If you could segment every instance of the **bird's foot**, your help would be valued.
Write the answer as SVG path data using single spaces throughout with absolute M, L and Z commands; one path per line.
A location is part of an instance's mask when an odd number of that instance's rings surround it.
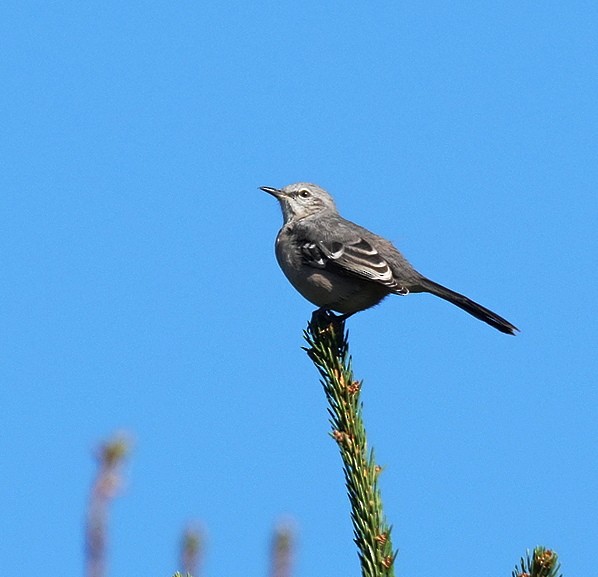
M 350 317 L 353 313 L 346 313 L 339 316 L 329 309 L 322 307 L 317 309 L 312 313 L 311 322 L 312 325 L 317 327 L 322 330 L 332 326 L 333 328 L 341 333 L 344 329 L 344 323 L 346 319 Z

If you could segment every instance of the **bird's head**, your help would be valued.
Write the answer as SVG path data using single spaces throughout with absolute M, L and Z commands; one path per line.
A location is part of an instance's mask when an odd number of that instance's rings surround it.
M 335 202 L 327 191 L 315 184 L 301 182 L 288 185 L 280 189 L 264 186 L 259 188 L 274 196 L 280 203 L 282 210 L 285 224 L 289 222 L 294 221 L 317 214 L 329 211 L 336 212 Z

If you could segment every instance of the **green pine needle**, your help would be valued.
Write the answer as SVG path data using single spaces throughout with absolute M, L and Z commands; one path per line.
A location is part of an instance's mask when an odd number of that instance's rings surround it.
M 375 462 L 373 450 L 368 450 L 367 437 L 362 418 L 362 404 L 360 400 L 361 382 L 354 379 L 348 347 L 348 333 L 344 333 L 344 321 L 320 313 L 313 316 L 304 335 L 309 347 L 305 349 L 322 377 L 321 381 L 329 406 L 328 410 L 332 430 L 331 435 L 338 444 L 342 459 L 345 481 L 350 501 L 355 540 L 361 564 L 363 577 L 394 577 L 394 562 L 397 554 L 393 549 L 391 541 L 391 529 L 384 517 L 378 480 L 381 469 Z
M 328 403 L 328 410 L 332 430 L 331 435 L 338 444 L 342 460 L 346 486 L 349 497 L 355 539 L 362 570 L 362 577 L 394 577 L 394 563 L 397 553 L 393 549 L 391 541 L 391 528 L 384 517 L 378 480 L 381 469 L 376 463 L 373 450 L 368 450 L 367 438 L 362 416 L 362 404 L 360 400 L 361 382 L 354 379 L 348 344 L 348 335 L 345 331 L 344 321 L 335 316 L 316 312 L 303 335 L 309 346 L 305 349 L 321 376 L 321 380 Z M 532 553 L 528 552 L 512 573 L 512 577 L 561 577 L 557 553 L 542 547 L 536 547 Z
M 516 566 L 512 573 L 512 577 L 563 577 L 560 573 L 560 564 L 558 561 L 558 555 L 553 551 L 539 546 L 534 549 L 533 554 L 528 550 L 525 558 L 521 558 L 520 562 L 520 566 Z

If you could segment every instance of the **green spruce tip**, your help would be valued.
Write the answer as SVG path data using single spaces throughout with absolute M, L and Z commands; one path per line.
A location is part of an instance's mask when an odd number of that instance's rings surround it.
M 560 564 L 558 561 L 558 555 L 553 551 L 539 546 L 534 549 L 533 554 L 528 550 L 525 557 L 520 559 L 520 565 L 515 567 L 512 573 L 512 577 L 562 577 L 560 570 Z
M 310 347 L 304 349 L 318 370 L 328 403 L 328 410 L 332 430 L 331 435 L 338 444 L 343 464 L 343 471 L 351 508 L 351 515 L 354 531 L 354 540 L 357 546 L 363 577 L 394 577 L 394 562 L 398 553 L 392 550 L 391 529 L 384 516 L 378 479 L 381 469 L 375 462 L 373 450 L 368 451 L 367 438 L 362 416 L 363 405 L 360 399 L 361 382 L 354 380 L 348 342 L 348 336 L 342 319 L 333 315 L 316 311 L 303 336 Z

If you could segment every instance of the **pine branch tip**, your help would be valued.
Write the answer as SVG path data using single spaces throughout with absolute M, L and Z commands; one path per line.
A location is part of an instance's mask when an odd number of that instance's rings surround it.
M 393 565 L 398 552 L 393 550 L 391 539 L 391 530 L 384 517 L 380 492 L 377 482 L 382 467 L 376 463 L 373 451 L 368 449 L 368 442 L 362 415 L 363 405 L 360 400 L 362 382 L 354 378 L 348 340 L 348 334 L 345 330 L 343 318 L 316 311 L 303 334 L 308 346 L 304 349 L 320 374 L 327 401 L 331 428 L 329 435 L 336 441 L 342 460 L 346 488 L 351 508 L 351 516 L 354 532 L 354 541 L 357 546 L 363 577 L 394 577 Z

